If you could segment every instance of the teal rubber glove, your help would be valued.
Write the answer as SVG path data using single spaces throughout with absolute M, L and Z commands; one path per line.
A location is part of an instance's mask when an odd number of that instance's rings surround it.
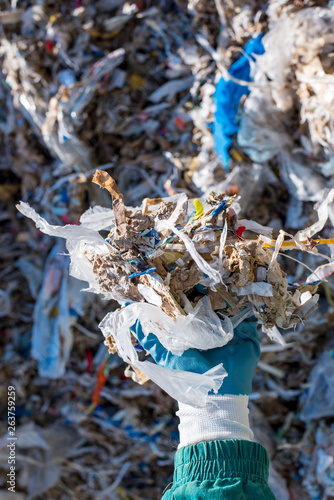
M 138 320 L 132 329 L 143 348 L 150 353 L 158 365 L 168 368 L 187 371 L 202 374 L 222 362 L 227 374 L 217 394 L 212 392 L 208 394 L 207 405 L 203 408 L 197 408 L 179 402 L 179 410 L 177 414 L 180 419 L 179 429 L 180 435 L 180 441 L 179 448 L 205 441 L 235 439 L 252 441 L 253 434 L 249 426 L 248 397 L 251 391 L 255 369 L 260 357 L 260 346 L 256 320 L 254 316 L 239 325 L 234 331 L 234 338 L 223 347 L 202 351 L 194 349 L 188 349 L 180 357 L 166 350 L 154 334 L 145 335 Z
M 132 329 L 142 347 L 151 354 L 156 363 L 166 368 L 183 370 L 202 374 L 222 362 L 228 374 L 218 392 L 221 395 L 229 394 L 234 395 L 249 395 L 252 387 L 252 381 L 255 371 L 256 366 L 260 358 L 260 346 L 256 320 L 253 316 L 239 325 L 234 331 L 234 337 L 228 344 L 222 347 L 205 351 L 201 351 L 194 349 L 189 349 L 180 356 L 175 355 L 165 349 L 158 339 L 154 334 L 145 335 L 138 320 Z

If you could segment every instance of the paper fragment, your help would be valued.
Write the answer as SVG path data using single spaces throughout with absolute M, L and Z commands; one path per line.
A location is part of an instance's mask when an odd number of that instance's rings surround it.
M 117 186 L 114 180 L 107 172 L 96 170 L 92 181 L 99 186 L 108 190 L 112 197 L 114 213 L 117 227 L 121 230 L 122 225 L 126 224 L 126 220 L 125 209 L 122 195 L 119 191 Z

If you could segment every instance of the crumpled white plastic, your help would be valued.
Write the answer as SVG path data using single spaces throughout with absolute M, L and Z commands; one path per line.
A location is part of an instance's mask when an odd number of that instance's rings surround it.
M 268 32 L 261 38 L 265 49 L 263 54 L 257 55 L 252 76 L 255 84 L 250 86 L 250 92 L 243 106 L 237 138 L 239 144 L 253 161 L 263 163 L 277 156 L 281 176 L 291 195 L 300 200 L 314 200 L 314 195 L 325 186 L 325 181 L 316 168 L 322 171 L 324 175 L 330 175 L 333 170 L 332 154 L 334 143 L 332 130 L 334 121 L 333 75 L 327 74 L 321 62 L 321 53 L 324 47 L 333 42 L 333 32 L 332 27 L 334 19 L 333 9 L 327 8 L 313 7 L 293 12 L 290 7 L 280 9 L 280 15 L 271 18 Z M 299 122 L 306 125 L 299 128 L 307 131 L 307 137 L 301 135 L 299 152 L 287 153 L 295 149 L 292 118 L 296 116 L 299 112 Z M 277 43 L 278 40 L 284 40 L 284 44 Z
M 271 259 L 268 269 L 268 271 L 272 270 L 272 269 L 274 265 L 277 260 L 278 254 L 284 240 L 284 237 L 286 233 L 282 230 L 280 230 L 280 231 L 275 244 L 275 248 L 273 253 Z
M 77 279 L 88 282 L 90 291 L 97 293 L 101 293 L 100 289 L 88 258 L 96 254 L 105 255 L 109 254 L 108 245 L 99 233 L 83 225 L 73 225 L 59 226 L 51 225 L 36 213 L 36 211 L 27 203 L 21 202 L 16 206 L 20 212 L 34 221 L 37 228 L 46 234 L 59 237 L 66 239 L 66 247 L 71 258 L 70 269 L 70 274 Z
M 138 290 L 144 299 L 149 303 L 159 307 L 162 305 L 162 299 L 160 295 L 154 290 L 150 287 L 142 284 L 138 284 L 137 286 Z
M 112 335 L 115 341 L 120 356 L 128 363 L 142 372 L 178 401 L 197 407 L 202 407 L 206 405 L 207 395 L 212 390 L 217 393 L 227 373 L 221 363 L 203 374 L 198 374 L 186 371 L 169 369 L 147 361 L 140 361 L 137 353 L 131 341 L 131 336 L 129 328 L 135 324 L 136 320 L 140 318 L 142 328 L 145 333 L 159 333 L 161 343 L 172 339 L 166 335 L 173 333 L 167 330 L 167 323 L 162 322 L 161 318 L 167 319 L 168 325 L 174 322 L 158 308 L 149 304 L 141 303 L 134 303 L 125 308 L 109 314 L 103 319 L 99 326 L 105 337 Z M 199 327 L 198 333 L 208 327 L 206 323 L 200 324 L 202 320 L 195 320 L 195 309 L 193 315 L 188 320 L 188 316 L 181 317 L 175 331 L 181 332 L 180 323 L 187 328 L 183 331 L 190 335 L 192 327 L 191 322 Z M 160 316 L 160 323 L 166 327 L 165 332 L 160 331 L 156 321 Z M 231 338 L 227 335 L 226 342 L 222 339 L 222 346 Z M 178 339 L 181 346 L 182 340 Z
M 139 320 L 143 331 L 146 335 L 151 333 L 155 334 L 163 346 L 174 354 L 181 356 L 186 349 L 195 348 L 201 350 L 205 350 L 223 346 L 233 338 L 233 328 L 231 320 L 226 316 L 222 321 L 212 309 L 209 297 L 204 295 L 198 302 L 195 308 L 186 315 L 180 315 L 174 320 L 155 305 L 142 302 L 136 302 L 131 304 L 125 308 L 111 313 L 113 324 L 116 328 L 120 330 L 120 336 Z
M 92 229 L 96 231 L 104 230 L 108 230 L 112 229 L 115 225 L 115 221 L 114 214 L 113 210 L 97 205 L 90 208 L 83 213 L 80 218 L 80 223 L 86 227 Z
M 260 74 L 256 74 L 254 80 L 258 83 L 262 83 L 264 87 L 260 88 L 254 87 L 245 102 L 237 136 L 238 143 L 251 159 L 254 162 L 260 163 L 265 162 L 276 156 L 285 147 L 290 149 L 291 145 L 291 137 L 287 134 L 281 119 L 281 113 L 273 106 L 270 89 L 265 86 L 268 85 L 267 78 Z M 258 56 L 259 64 L 262 56 Z

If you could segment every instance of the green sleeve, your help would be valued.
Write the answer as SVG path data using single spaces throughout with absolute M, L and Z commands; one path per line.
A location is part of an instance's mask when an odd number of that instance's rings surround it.
M 276 500 L 268 485 L 269 461 L 267 452 L 260 444 L 242 440 L 225 440 L 204 442 L 179 449 L 175 456 L 175 467 L 172 487 L 163 494 L 162 500 L 266 500 Z

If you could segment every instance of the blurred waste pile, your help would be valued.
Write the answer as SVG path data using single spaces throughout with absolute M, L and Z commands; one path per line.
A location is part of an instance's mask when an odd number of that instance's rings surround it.
M 308 319 L 282 332 L 277 329 L 289 324 L 266 322 L 280 343 L 273 343 L 263 334 L 262 357 L 254 383 L 251 417 L 256 438 L 268 448 L 272 461 L 270 484 L 278 498 L 320 500 L 334 497 L 334 443 L 333 418 L 334 344 L 331 325 L 334 311 L 332 267 L 333 245 L 317 245 L 319 235 L 328 242 L 333 236 L 334 213 L 332 200 L 333 174 L 334 63 L 333 4 L 326 1 L 274 0 L 267 2 L 224 2 L 220 0 L 148 0 L 129 2 L 121 0 L 25 1 L 0 0 L 0 184 L 1 256 L 0 263 L 1 369 L 2 411 L 6 415 L 5 396 L 9 384 L 16 386 L 17 460 L 17 493 L 18 499 L 158 499 L 172 476 L 173 448 L 178 444 L 174 400 L 150 381 L 141 387 L 124 375 L 124 364 L 117 354 L 109 354 L 96 325 L 117 307 L 116 296 L 102 300 L 97 295 L 80 292 L 83 283 L 72 277 L 81 273 L 68 254 L 75 248 L 42 232 L 16 211 L 15 204 L 21 199 L 61 232 L 66 224 L 80 239 L 82 227 L 102 244 L 114 225 L 108 193 L 91 182 L 95 169 L 111 173 L 129 211 L 146 199 L 199 199 L 204 209 L 196 223 L 224 200 L 236 206 L 240 194 L 240 211 L 219 232 L 213 230 L 191 234 L 191 243 L 202 248 L 201 259 L 217 244 L 217 236 L 233 241 L 231 254 L 250 231 L 283 243 L 282 227 L 302 244 L 275 257 L 291 293 L 306 293 L 306 305 L 320 280 L 318 308 Z M 1 498 L 7 498 L 6 418 L 1 420 Z M 182 251 L 170 248 L 180 262 L 170 271 L 169 284 L 179 283 L 187 238 L 167 245 L 182 245 Z M 141 287 L 141 295 L 160 300 L 150 290 L 150 272 L 133 278 Z M 143 245 L 156 252 L 157 237 L 148 226 Z M 210 292 L 198 300 L 197 305 L 211 300 Z M 269 284 L 261 271 L 255 282 Z M 179 291 L 187 305 L 186 288 Z M 303 234 L 304 228 L 314 228 L 312 234 Z M 213 191 L 213 205 L 205 204 Z M 264 235 L 263 226 L 274 230 Z M 83 271 L 90 275 L 90 262 Z

